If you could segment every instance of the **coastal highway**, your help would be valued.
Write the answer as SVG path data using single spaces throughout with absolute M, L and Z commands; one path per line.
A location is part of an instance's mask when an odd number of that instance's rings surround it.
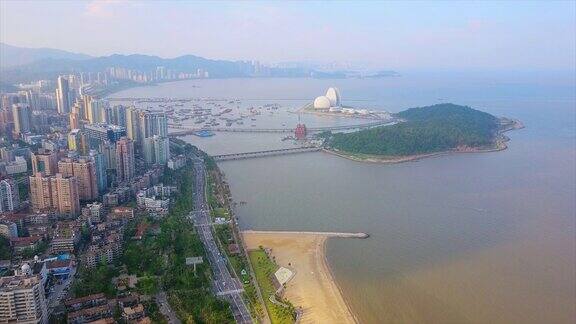
M 200 238 L 206 250 L 208 260 L 213 270 L 213 288 L 216 294 L 229 302 L 232 312 L 237 323 L 245 324 L 253 322 L 247 307 L 242 297 L 243 291 L 243 287 L 239 280 L 232 276 L 227 266 L 227 259 L 221 253 L 213 235 L 209 210 L 206 197 L 206 172 L 204 162 L 201 158 L 193 158 L 195 174 L 194 209 L 189 216 L 196 227 Z
M 159 307 L 160 312 L 162 313 L 167 320 L 169 324 L 181 324 L 181 322 L 176 315 L 176 314 L 168 303 L 167 298 L 165 291 L 160 291 L 162 292 L 157 293 L 155 297 L 156 297 L 156 302 Z

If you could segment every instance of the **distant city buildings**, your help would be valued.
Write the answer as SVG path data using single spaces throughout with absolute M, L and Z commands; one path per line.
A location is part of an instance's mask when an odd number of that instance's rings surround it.
M 32 112 L 30 106 L 27 104 L 13 104 L 12 108 L 12 112 L 14 125 L 14 132 L 16 135 L 20 135 L 24 133 L 30 132 L 32 128 Z
M 71 100 L 72 97 L 68 79 L 63 76 L 59 76 L 57 80 L 56 97 L 57 105 L 57 109 L 58 113 L 62 114 L 66 114 L 70 112 Z
M 109 103 L 107 100 L 101 99 L 92 99 L 87 106 L 87 118 L 90 124 L 101 123 L 109 123 L 111 120 L 111 113 Z

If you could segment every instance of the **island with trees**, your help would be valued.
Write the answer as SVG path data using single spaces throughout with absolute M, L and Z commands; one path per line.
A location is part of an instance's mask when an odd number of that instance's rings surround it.
M 524 127 L 519 121 L 501 117 L 496 117 L 490 114 L 464 106 L 447 103 L 423 107 L 413 108 L 395 114 L 399 122 L 393 125 L 381 126 L 350 133 L 325 133 L 320 135 L 325 138 L 325 150 L 332 153 L 354 160 L 373 162 L 384 162 L 393 163 L 409 161 L 442 154 L 458 152 L 479 152 L 505 150 L 508 139 L 503 133 L 510 130 Z

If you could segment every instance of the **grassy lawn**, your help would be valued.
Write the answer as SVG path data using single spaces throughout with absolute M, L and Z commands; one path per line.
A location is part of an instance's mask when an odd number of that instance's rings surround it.
M 218 207 L 220 208 L 216 208 L 212 211 L 214 212 L 214 216 L 217 217 L 228 219 L 229 219 L 229 215 L 228 211 L 224 208 Z
M 249 256 L 254 269 L 256 278 L 262 294 L 270 319 L 273 324 L 283 324 L 294 323 L 294 316 L 293 310 L 276 305 L 270 301 L 269 297 L 274 294 L 276 290 L 272 281 L 271 277 L 278 268 L 278 267 L 273 261 L 269 259 L 264 250 L 257 250 L 255 251 L 249 251 Z

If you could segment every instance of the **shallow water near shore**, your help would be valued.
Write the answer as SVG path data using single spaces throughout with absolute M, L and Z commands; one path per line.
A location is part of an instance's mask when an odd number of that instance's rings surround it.
M 368 232 L 371 238 L 364 240 L 330 239 L 327 246 L 328 260 L 346 299 L 362 323 L 510 323 L 570 323 L 576 316 L 576 243 L 575 239 L 576 183 L 576 106 L 573 77 L 558 75 L 444 75 L 433 74 L 374 80 L 327 80 L 271 79 L 187 81 L 126 90 L 113 96 L 155 96 L 190 97 L 191 93 L 233 98 L 294 99 L 277 101 L 292 110 L 332 85 L 339 87 L 344 99 L 358 99 L 356 105 L 392 111 L 444 101 L 467 105 L 496 115 L 520 119 L 527 128 L 506 133 L 511 139 L 508 150 L 499 152 L 442 156 L 409 163 L 386 165 L 361 163 L 318 152 L 220 163 L 231 186 L 234 200 L 248 202 L 236 209 L 242 229 Z M 283 147 L 279 134 L 218 134 L 210 139 L 187 137 L 188 141 L 213 154 Z M 304 122 L 312 122 L 313 116 L 303 116 Z M 286 123 L 296 123 L 292 115 Z M 201 87 L 191 90 L 191 83 Z

